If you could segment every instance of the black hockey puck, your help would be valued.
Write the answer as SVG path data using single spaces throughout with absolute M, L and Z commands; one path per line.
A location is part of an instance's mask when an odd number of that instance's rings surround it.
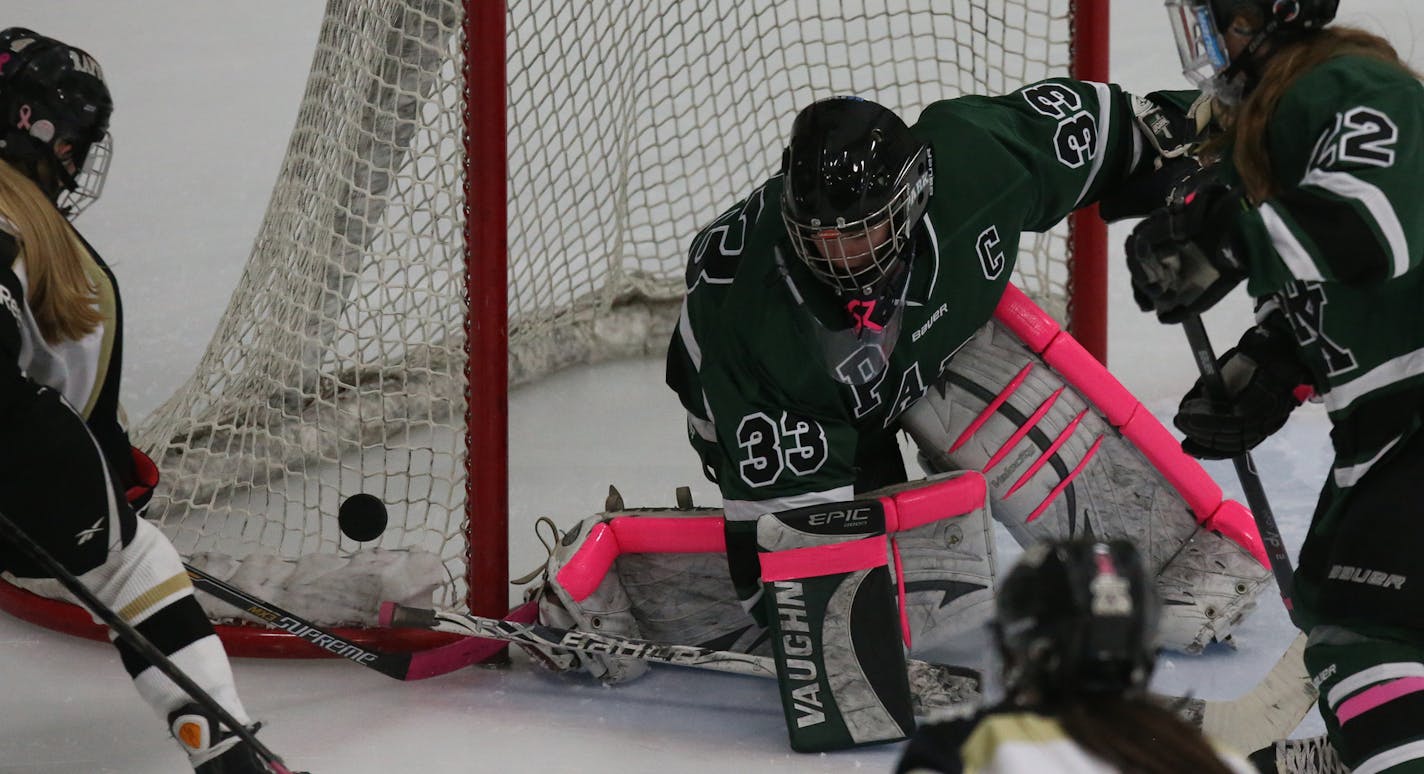
M 385 504 L 378 498 L 370 494 L 360 493 L 348 498 L 340 505 L 338 515 L 339 528 L 344 535 L 350 539 L 362 542 L 374 540 L 380 537 L 387 525 L 388 513 Z

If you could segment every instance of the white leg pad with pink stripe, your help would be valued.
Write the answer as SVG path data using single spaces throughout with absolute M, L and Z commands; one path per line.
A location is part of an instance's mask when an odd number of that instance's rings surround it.
M 1195 460 L 1182 453 L 1176 440 L 1116 379 L 1020 292 L 1011 286 L 992 321 L 954 355 L 938 384 L 902 416 L 902 426 L 918 444 L 926 471 L 977 470 L 986 478 L 991 511 L 1021 545 L 1076 535 L 1130 539 L 1138 545 L 1156 573 L 1166 608 L 1162 627 L 1165 646 L 1194 653 L 1213 640 L 1224 638 L 1254 605 L 1256 596 L 1271 581 L 1263 549 L 1249 512 L 1238 503 L 1223 500 L 1220 489 Z
M 542 623 L 567 628 L 589 628 L 662 642 L 770 654 L 767 637 L 739 603 L 727 569 L 722 516 L 720 509 L 627 509 L 590 516 L 560 537 L 545 568 L 542 583 L 529 594 L 539 596 Z M 879 499 L 886 514 L 889 562 L 896 584 L 905 643 L 917 652 L 943 645 L 962 633 L 981 627 L 992 614 L 994 574 L 993 546 L 983 477 L 969 470 L 867 493 L 863 499 Z M 564 668 L 584 668 L 609 682 L 641 675 L 640 667 L 610 659 L 587 663 L 564 659 Z

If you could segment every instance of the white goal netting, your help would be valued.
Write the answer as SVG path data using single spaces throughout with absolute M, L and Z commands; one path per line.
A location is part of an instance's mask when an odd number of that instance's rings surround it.
M 334 586 L 350 587 L 351 565 L 418 567 L 422 576 L 397 581 L 439 605 L 460 605 L 466 588 L 465 377 L 464 121 L 491 121 L 485 105 L 463 103 L 463 3 L 452 0 L 330 0 L 303 101 L 280 176 L 243 277 L 200 365 L 187 383 L 136 431 L 134 440 L 160 463 L 164 480 L 150 512 L 183 552 L 230 576 L 250 556 L 272 577 L 272 561 L 302 566 L 300 599 L 266 587 L 270 598 L 322 623 L 370 622 L 357 608 L 321 609 L 319 579 L 329 566 Z M 510 0 L 507 13 L 508 299 L 511 383 L 526 381 L 565 365 L 611 356 L 661 352 L 678 298 L 687 244 L 698 228 L 775 171 L 791 117 L 810 100 L 840 93 L 859 93 L 896 109 L 910 121 L 930 101 L 973 92 L 998 93 L 1050 74 L 1068 74 L 1071 0 L 869 0 L 768 2 L 651 0 L 582 3 Z M 1041 237 L 1020 255 L 1018 283 L 1063 318 L 1067 244 L 1062 230 Z M 378 542 L 358 544 L 340 535 L 335 516 L 339 502 L 360 491 L 377 495 L 390 506 L 390 525 Z M 373 548 L 419 559 L 363 561 Z M 471 551 L 507 551 L 507 546 L 473 546 Z

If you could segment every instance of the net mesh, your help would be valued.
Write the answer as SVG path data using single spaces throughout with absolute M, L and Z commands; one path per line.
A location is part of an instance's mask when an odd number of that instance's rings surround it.
M 193 377 L 135 431 L 135 442 L 159 461 L 164 480 L 150 512 L 185 555 L 351 557 L 361 550 L 417 550 L 437 556 L 434 604 L 458 605 L 465 593 L 463 340 L 464 292 L 462 136 L 462 3 L 452 0 L 330 0 L 289 150 L 243 277 Z M 699 227 L 776 170 L 785 133 L 797 109 L 817 98 L 852 92 L 879 101 L 911 120 L 931 101 L 968 93 L 999 93 L 1047 75 L 1069 72 L 1071 0 L 936 0 L 780 2 L 633 0 L 605 4 L 509 0 L 507 24 L 510 378 L 515 385 L 572 363 L 662 351 L 676 311 L 687 244 Z M 1026 240 L 1015 281 L 1062 321 L 1067 293 L 1065 229 Z M 390 508 L 390 525 L 378 541 L 358 544 L 340 534 L 335 516 L 340 502 L 359 491 L 378 495 Z M 294 609 L 325 624 L 320 609 Z

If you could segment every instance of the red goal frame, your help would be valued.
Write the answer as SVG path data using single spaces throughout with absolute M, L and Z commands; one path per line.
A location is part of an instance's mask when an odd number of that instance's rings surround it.
M 469 311 L 466 317 L 466 450 L 478 449 L 483 460 L 508 460 L 508 313 L 506 307 L 507 267 L 506 0 L 465 0 L 465 192 L 466 293 Z M 501 465 L 467 465 L 466 485 L 468 609 L 481 616 L 502 617 L 508 610 L 509 485 L 507 469 Z M 1106 362 L 1107 230 L 1094 205 L 1070 216 L 1069 330 L 1098 360 Z M 1108 80 L 1109 0 L 1076 0 L 1072 1 L 1072 76 L 1083 80 Z M 67 634 L 107 641 L 107 629 L 94 623 L 86 611 L 73 605 L 41 597 L 0 581 L 0 609 L 20 618 Z M 332 657 L 320 649 L 286 632 L 255 626 L 225 625 L 216 627 L 230 655 L 272 657 Z M 418 650 L 450 642 L 456 636 L 422 631 L 338 628 L 331 631 L 361 645 L 391 651 Z

